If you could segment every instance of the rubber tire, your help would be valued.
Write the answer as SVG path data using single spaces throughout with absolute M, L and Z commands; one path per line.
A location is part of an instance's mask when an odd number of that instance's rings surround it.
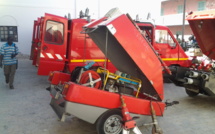
M 193 97 L 197 96 L 199 93 L 198 93 L 188 90 L 186 87 L 185 90 L 188 96 Z
M 101 115 L 97 121 L 96 124 L 96 129 L 98 134 L 122 134 L 122 119 L 122 114 L 120 109 L 112 109 L 110 110 L 109 110 Z M 121 130 L 117 130 L 119 129 L 117 128 L 116 132 L 106 132 L 105 129 L 105 125 L 107 120 L 112 117 L 112 119 L 115 115 L 119 120 L 120 125 L 121 123 L 121 128 L 120 128 Z

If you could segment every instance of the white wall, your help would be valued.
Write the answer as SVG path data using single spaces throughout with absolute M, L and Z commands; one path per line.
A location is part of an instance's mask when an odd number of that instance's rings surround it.
M 5 25 L 9 26 L 9 25 L 13 26 L 17 26 L 18 30 L 18 42 L 15 42 L 19 47 L 21 53 L 26 54 L 30 54 L 31 43 L 33 26 L 33 21 L 39 17 L 44 15 L 44 13 L 50 13 L 58 15 L 63 16 L 69 12 L 74 16 L 74 12 L 73 12 L 75 8 L 74 4 L 74 0 L 63 0 L 66 2 L 64 3 L 59 3 L 62 1 L 56 0 L 6 0 L 1 0 L 0 3 L 0 25 Z M 4 43 L 6 42 L 0 42 L 0 45 Z M 71 6 L 68 5 L 73 5 Z
M 15 42 L 19 47 L 21 53 L 30 55 L 30 52 L 32 35 L 33 25 L 33 21 L 37 19 L 37 17 L 44 16 L 45 13 L 56 14 L 54 15 L 64 16 L 70 13 L 72 18 L 78 18 L 80 10 L 86 11 L 84 10 L 88 7 L 90 12 L 91 18 L 96 19 L 101 17 L 108 12 L 111 8 L 118 7 L 124 13 L 129 13 L 134 20 L 136 16 L 139 13 L 139 18 L 143 20 L 146 19 L 148 12 L 151 12 L 151 15 L 154 19 L 160 15 L 160 4 L 161 4 L 160 0 L 153 0 L 149 1 L 137 0 L 128 1 L 122 0 L 0 0 L 0 26 L 2 25 L 13 26 L 17 26 L 18 30 L 18 42 Z M 0 42 L 0 46 L 1 45 L 6 42 Z

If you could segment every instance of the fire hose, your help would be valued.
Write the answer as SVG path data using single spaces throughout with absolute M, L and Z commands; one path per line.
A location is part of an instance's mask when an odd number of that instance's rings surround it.
M 99 89 L 100 88 L 102 83 L 101 82 L 101 78 L 98 73 L 92 70 L 89 70 L 85 71 L 83 74 L 82 72 L 81 78 L 79 83 L 85 86 L 97 88 Z

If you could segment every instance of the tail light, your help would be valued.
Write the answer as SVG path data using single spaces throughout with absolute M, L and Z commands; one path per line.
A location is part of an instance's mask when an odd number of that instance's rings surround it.
M 47 79 L 51 82 L 53 78 L 54 74 L 55 73 L 51 72 L 49 74 L 49 79 Z
M 67 83 L 65 83 L 63 87 L 62 94 L 64 96 L 66 96 L 69 89 L 69 84 Z

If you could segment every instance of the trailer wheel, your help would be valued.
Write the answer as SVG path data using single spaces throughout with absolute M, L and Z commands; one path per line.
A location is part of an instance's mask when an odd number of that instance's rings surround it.
M 113 110 L 108 110 L 108 111 L 101 115 L 97 121 L 96 125 L 96 129 L 98 134 L 121 134 L 122 132 L 122 114 L 120 109 L 111 109 Z
M 185 90 L 188 96 L 193 97 L 197 96 L 199 93 L 200 92 L 195 92 L 190 90 L 187 88 L 185 88 Z

